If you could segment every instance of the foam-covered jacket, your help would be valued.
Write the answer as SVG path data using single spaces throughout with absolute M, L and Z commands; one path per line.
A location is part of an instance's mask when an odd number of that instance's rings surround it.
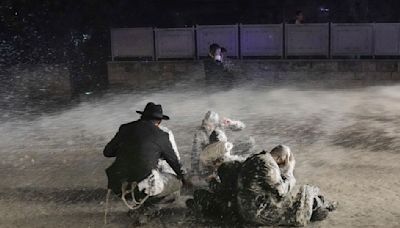
M 243 163 L 238 179 L 238 196 L 237 194 L 239 212 L 244 220 L 260 225 L 275 225 L 298 226 L 304 226 L 309 222 L 312 214 L 314 198 L 318 197 L 319 191 L 317 187 L 305 185 L 300 187 L 299 191 L 295 191 L 294 188 L 296 182 L 293 175 L 282 175 L 281 170 L 269 152 L 262 152 L 249 158 Z
M 194 137 L 192 146 L 191 165 L 191 175 L 195 176 L 198 175 L 202 175 L 202 172 L 200 162 L 200 155 L 203 150 L 210 144 L 210 136 L 213 131 L 217 131 L 218 133 L 219 141 L 227 141 L 225 131 L 225 129 L 229 129 L 234 131 L 241 130 L 246 126 L 240 121 L 236 121 L 225 118 L 221 123 L 219 123 L 215 129 L 209 129 L 203 125 L 196 130 Z

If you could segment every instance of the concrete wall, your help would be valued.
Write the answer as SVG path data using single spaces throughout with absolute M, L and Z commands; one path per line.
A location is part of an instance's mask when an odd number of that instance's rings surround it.
M 65 65 L 59 64 L 45 64 L 25 65 L 16 65 L 6 70 L 9 72 L 3 82 L 2 87 L 9 87 L 6 92 L 2 89 L 3 92 L 26 98 L 42 98 L 51 99 L 55 98 L 66 99 L 70 99 L 72 95 L 72 88 L 69 70 Z
M 110 86 L 125 87 L 129 88 L 136 87 L 142 87 L 173 84 L 179 81 L 194 81 L 204 79 L 204 69 L 201 61 L 167 61 L 147 62 L 125 61 L 118 62 L 114 61 L 115 62 L 108 62 L 108 79 Z
M 400 81 L 400 61 L 396 60 L 232 60 L 234 66 L 233 71 L 236 78 L 246 81 L 261 79 L 273 82 L 290 81 L 366 81 L 372 82 L 377 81 Z M 110 86 L 138 87 L 168 83 L 173 84 L 179 81 L 195 81 L 201 80 L 205 77 L 204 72 L 204 67 L 202 61 L 170 61 L 148 62 L 130 62 L 108 62 L 108 77 Z

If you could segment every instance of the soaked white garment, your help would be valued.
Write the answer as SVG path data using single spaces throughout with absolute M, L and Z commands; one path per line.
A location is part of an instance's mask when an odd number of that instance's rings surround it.
M 179 161 L 180 161 L 180 156 L 175 140 L 174 136 L 172 131 L 167 128 L 168 127 L 162 126 L 160 124 L 159 128 L 163 131 L 169 134 L 169 140 L 176 155 Z
M 165 196 L 171 194 L 180 190 L 181 186 L 181 181 L 177 179 L 177 175 L 170 166 L 164 159 L 159 159 L 158 162 L 157 169 L 153 169 L 151 174 L 146 178 L 140 182 L 139 181 L 138 187 L 140 191 L 144 191 L 147 195 L 160 197 Z M 171 130 L 164 126 L 159 126 L 160 129 L 169 134 L 169 140 L 176 155 L 180 162 L 180 155 L 175 141 L 174 136 Z
M 195 133 L 193 141 L 192 149 L 191 162 L 191 176 L 202 176 L 207 175 L 202 168 L 201 162 L 199 158 L 201 153 L 210 143 L 209 137 L 213 131 L 217 131 L 218 140 L 227 142 L 227 138 L 225 132 L 228 129 L 232 131 L 240 131 L 246 127 L 244 123 L 240 121 L 231 119 L 224 117 L 220 118 L 219 113 L 212 111 L 208 111 L 205 116 L 200 127 Z M 228 160 L 234 160 L 239 158 L 229 153 L 225 155 Z M 234 144 L 237 149 L 242 150 L 242 146 Z M 255 146 L 253 141 L 249 149 Z M 236 154 L 240 154 L 241 150 Z
M 204 166 L 212 166 L 214 161 L 220 160 L 221 161 L 227 162 L 234 161 L 241 161 L 241 162 L 245 160 L 245 157 L 244 157 L 237 155 L 232 155 L 231 152 L 233 145 L 232 143 L 225 141 L 218 141 L 220 142 L 216 142 L 209 145 L 201 152 L 200 157 L 201 164 Z
M 139 191 L 144 191 L 147 195 L 161 197 L 169 195 L 179 191 L 182 185 L 181 181 L 177 178 L 177 176 L 170 173 L 166 173 L 153 169 L 151 174 L 146 178 L 140 182 L 139 183 L 138 185 Z
M 169 134 L 169 140 L 176 155 L 179 161 L 180 161 L 180 155 L 175 141 L 174 136 L 171 130 L 164 126 L 159 126 L 160 129 Z M 160 172 L 174 174 L 172 175 L 176 175 L 176 174 L 166 161 L 167 160 L 161 159 L 159 159 L 158 164 L 158 169 Z

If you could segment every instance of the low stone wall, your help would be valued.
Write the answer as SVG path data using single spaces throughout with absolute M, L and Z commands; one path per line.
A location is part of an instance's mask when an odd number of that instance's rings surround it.
M 324 61 L 304 60 L 293 60 L 271 61 L 258 61 L 256 60 L 248 61 L 249 60 L 240 62 L 238 66 L 241 76 L 248 78 L 259 78 L 276 80 L 303 81 L 312 80 L 310 81 L 333 80 L 362 80 L 366 81 L 377 80 L 400 80 L 400 72 L 399 61 L 361 60 L 357 60 L 353 61 L 349 60 L 329 60 Z
M 124 61 L 119 62 L 108 62 L 108 79 L 110 86 L 127 87 L 138 87 L 162 84 L 164 85 L 173 84 L 179 81 L 194 81 L 204 79 L 204 68 L 201 61 L 168 61 L 146 62 Z
M 7 69 L 7 73 L 4 77 L 2 92 L 15 95 L 14 96 L 29 98 L 39 98 L 54 99 L 52 98 L 70 99 L 72 95 L 72 87 L 70 79 L 70 75 L 67 66 L 60 64 L 37 64 L 35 65 L 17 65 Z M 10 87 L 7 89 L 3 87 Z
M 269 81 L 338 81 L 336 80 L 345 81 L 400 81 L 400 61 L 396 60 L 232 60 L 234 74 L 237 79 L 248 80 L 261 79 Z M 204 72 L 204 67 L 202 61 L 166 61 L 148 62 L 120 61 L 120 62 L 108 62 L 108 77 L 110 86 L 118 86 L 139 87 L 149 85 L 156 83 L 174 83 L 181 80 L 201 80 L 205 77 Z

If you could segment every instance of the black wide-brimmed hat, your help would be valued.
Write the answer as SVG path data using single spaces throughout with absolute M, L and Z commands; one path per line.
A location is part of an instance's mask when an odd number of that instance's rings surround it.
M 167 120 L 171 119 L 168 116 L 164 115 L 163 114 L 162 106 L 161 105 L 157 105 L 152 102 L 148 102 L 146 106 L 144 110 L 145 111 L 135 111 L 145 117 L 156 119 L 160 119 Z

